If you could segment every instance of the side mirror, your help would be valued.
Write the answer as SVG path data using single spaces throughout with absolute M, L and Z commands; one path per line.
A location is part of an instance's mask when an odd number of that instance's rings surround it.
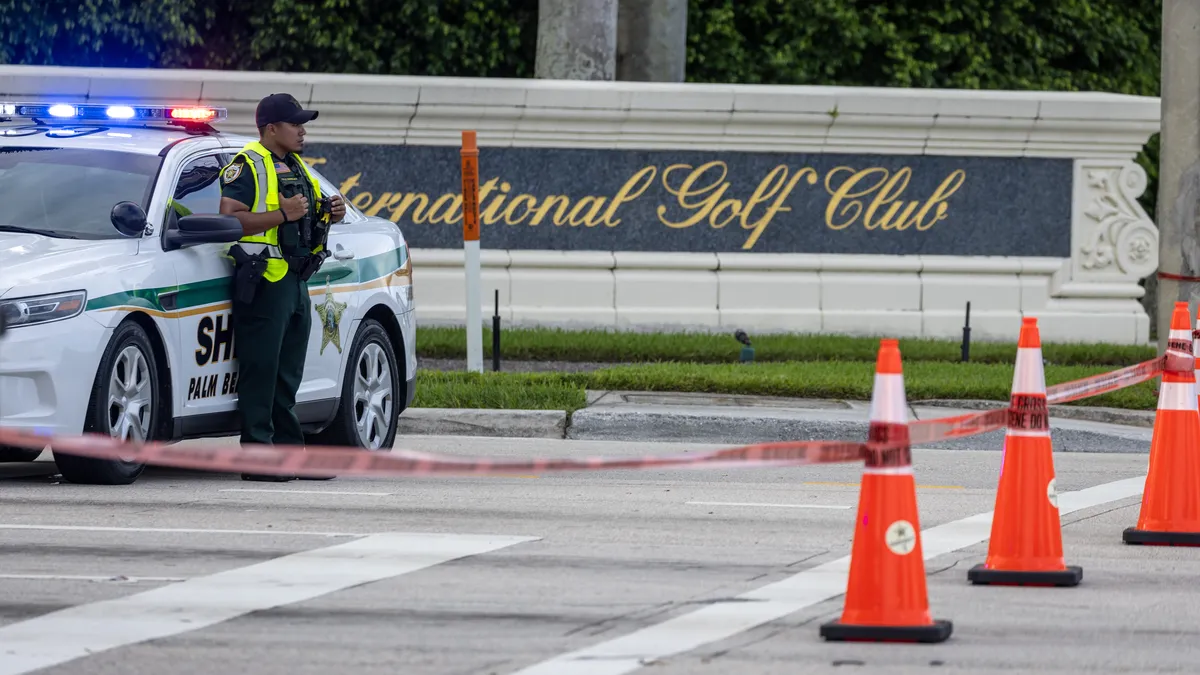
M 191 215 L 180 218 L 176 227 L 168 230 L 164 236 L 167 251 L 205 243 L 231 243 L 239 241 L 244 235 L 241 223 L 235 216 L 229 215 Z
M 116 203 L 110 214 L 110 220 L 117 231 L 125 237 L 134 238 L 140 238 L 146 230 L 147 218 L 145 211 L 137 204 L 127 201 Z

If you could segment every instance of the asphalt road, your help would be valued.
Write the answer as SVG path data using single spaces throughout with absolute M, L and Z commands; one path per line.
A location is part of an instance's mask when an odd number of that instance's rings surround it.
M 1000 453 L 983 451 L 915 450 L 918 496 L 932 612 L 955 623 L 951 640 L 937 645 L 833 644 L 821 641 L 817 626 L 840 615 L 861 468 L 847 465 L 778 469 L 722 469 L 300 482 L 281 485 L 242 482 L 235 476 L 152 469 L 133 487 L 87 487 L 55 482 L 50 463 L 0 466 L 0 673 L 149 675 L 236 672 L 263 674 L 526 675 L 885 673 L 1194 673 L 1200 656 L 1200 604 L 1192 597 L 1200 571 L 1200 549 L 1126 547 L 1120 532 L 1135 523 L 1147 456 L 1127 453 L 1064 453 L 1056 456 L 1067 560 L 1084 568 L 1083 585 L 1073 588 L 981 588 L 966 583 L 967 569 L 984 558 Z M 405 438 L 405 449 L 498 456 L 674 453 L 682 448 L 667 444 L 449 437 Z

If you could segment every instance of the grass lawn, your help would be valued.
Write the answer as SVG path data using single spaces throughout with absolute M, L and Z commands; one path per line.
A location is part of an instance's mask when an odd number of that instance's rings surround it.
M 738 362 L 742 345 L 732 337 L 732 330 L 726 334 L 613 332 L 600 330 L 570 331 L 558 329 L 513 329 L 501 330 L 501 359 L 617 363 L 683 362 L 712 364 Z M 756 361 L 765 363 L 850 361 L 873 362 L 878 348 L 879 339 L 822 335 L 756 335 L 751 334 Z M 1042 344 L 1043 356 L 1049 364 L 1065 366 L 1104 366 L 1119 368 L 1154 358 L 1157 354 L 1155 347 L 1096 344 Z M 417 332 L 417 354 L 424 358 L 462 359 L 466 356 L 465 328 L 421 326 Z M 962 346 L 958 340 L 899 339 L 904 363 L 929 362 L 960 363 Z M 1019 325 L 1014 325 L 1012 343 L 973 342 L 970 346 L 970 363 L 1010 365 L 1014 362 Z M 483 329 L 484 359 L 491 359 L 491 329 Z
M 586 405 L 585 389 L 739 394 L 870 400 L 873 385 L 874 359 L 857 361 L 803 361 L 745 364 L 657 363 L 615 367 L 586 373 L 482 373 L 419 371 L 415 407 L 501 408 L 578 410 Z M 916 359 L 905 353 L 904 371 L 908 400 L 943 398 L 987 400 L 1003 403 L 1009 399 L 1013 373 L 1013 363 L 950 363 Z M 1075 402 L 1071 405 L 1090 405 L 1152 410 L 1156 407 L 1155 384 L 1153 380 L 1128 388 Z M 1047 386 L 1114 370 L 1110 365 L 1047 365 L 1045 370 Z M 1124 367 L 1154 356 L 1149 353 L 1115 365 Z

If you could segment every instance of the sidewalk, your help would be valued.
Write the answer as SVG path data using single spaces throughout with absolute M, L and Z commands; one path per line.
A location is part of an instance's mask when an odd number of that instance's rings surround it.
M 861 440 L 867 435 L 869 403 L 865 401 L 777 398 L 773 397 L 659 392 L 588 391 L 588 406 L 569 415 L 564 411 L 409 408 L 400 418 L 399 435 L 456 435 L 634 441 L 667 441 L 739 444 L 800 440 Z M 1148 453 L 1155 412 L 1072 406 L 1051 406 L 1052 444 L 1056 452 L 1115 452 Z M 996 401 L 910 401 L 910 414 L 913 420 L 940 418 L 1004 406 Z M 922 447 L 970 450 L 1002 450 L 1004 431 L 1002 430 Z

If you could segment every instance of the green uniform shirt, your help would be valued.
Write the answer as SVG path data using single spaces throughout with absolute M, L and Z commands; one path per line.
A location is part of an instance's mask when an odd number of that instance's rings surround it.
M 307 180 L 307 174 L 296 158 L 289 154 L 284 161 L 272 155 L 278 180 L 278 185 L 281 201 L 299 193 L 304 195 L 308 201 L 308 221 L 315 227 L 317 221 L 315 193 Z M 252 208 L 255 200 L 255 182 L 253 174 L 244 167 L 232 182 L 226 182 L 224 171 L 221 177 L 221 196 L 236 200 Z M 279 227 L 278 237 L 281 250 L 287 255 L 303 255 L 311 252 L 298 249 L 300 236 L 299 221 L 287 221 Z M 245 156 L 237 156 L 233 163 L 243 166 L 246 162 Z

